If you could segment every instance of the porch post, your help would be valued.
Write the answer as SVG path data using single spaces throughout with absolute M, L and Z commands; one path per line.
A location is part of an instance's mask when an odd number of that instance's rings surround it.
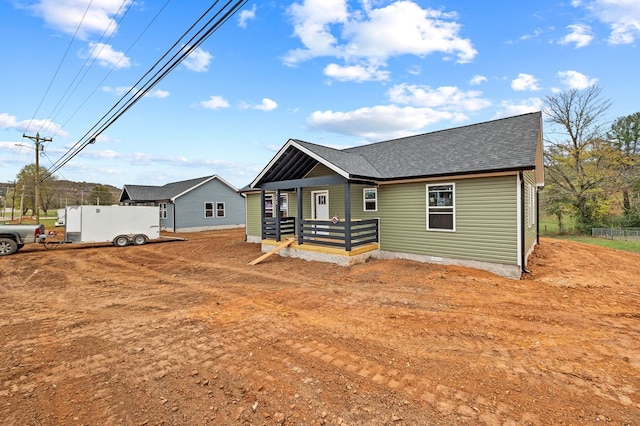
M 344 198 L 345 204 L 345 251 L 351 251 L 351 206 L 350 185 L 350 181 L 345 182 L 345 200 Z
M 276 241 L 281 241 L 281 234 L 280 211 L 280 189 L 278 188 L 275 195 L 276 201 L 275 199 L 273 209 L 274 213 L 274 217 L 276 218 Z
M 303 228 L 302 224 L 303 216 L 303 188 L 298 186 L 297 191 L 297 228 L 296 232 L 297 236 L 297 242 L 299 245 L 303 244 Z
M 261 211 L 260 218 L 261 233 L 261 237 L 264 241 L 265 237 L 264 221 L 265 219 L 265 190 L 261 188 L 261 202 L 260 213 Z

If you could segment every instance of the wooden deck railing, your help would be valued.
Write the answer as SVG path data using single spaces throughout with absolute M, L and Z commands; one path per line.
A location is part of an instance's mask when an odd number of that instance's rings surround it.
M 263 218 L 262 235 L 262 239 L 270 239 L 279 240 L 277 230 L 277 218 Z M 294 217 L 285 217 L 280 219 L 280 236 L 289 235 L 294 235 L 296 228 L 295 224 L 296 218 Z
M 334 223 L 330 220 L 303 220 L 299 221 L 298 244 L 309 243 L 343 248 L 347 251 L 351 251 L 353 247 L 371 243 L 378 242 L 378 219 L 368 219 L 366 220 L 351 220 L 349 229 L 347 229 L 346 222 L 342 221 Z

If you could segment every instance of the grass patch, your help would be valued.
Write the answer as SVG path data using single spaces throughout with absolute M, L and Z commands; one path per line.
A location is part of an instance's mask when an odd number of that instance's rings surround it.
M 589 236 L 577 236 L 556 236 L 552 238 L 554 238 L 575 241 L 583 243 L 601 246 L 610 248 L 618 250 L 626 251 L 636 253 L 640 253 L 640 243 L 632 241 L 613 240 Z

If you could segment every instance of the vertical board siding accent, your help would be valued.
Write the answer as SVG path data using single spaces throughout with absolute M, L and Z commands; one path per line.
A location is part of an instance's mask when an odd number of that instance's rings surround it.
M 455 181 L 456 232 L 426 231 L 426 183 L 419 183 L 384 185 L 378 188 L 379 210 L 375 216 L 381 219 L 380 236 L 380 250 L 507 264 L 517 264 L 518 258 L 517 235 L 517 202 L 515 190 L 515 176 L 490 178 L 466 179 Z

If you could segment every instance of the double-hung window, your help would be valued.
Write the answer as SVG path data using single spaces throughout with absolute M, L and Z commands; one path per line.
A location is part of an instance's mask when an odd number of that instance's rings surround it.
M 427 185 L 427 230 L 455 231 L 455 183 Z
M 159 203 L 159 214 L 161 219 L 166 219 L 167 217 L 167 204 L 166 202 L 163 202 Z
M 363 211 L 377 211 L 377 188 L 363 188 Z
M 225 217 L 225 203 L 223 202 L 216 202 L 216 217 L 220 218 Z
M 275 195 L 273 194 L 265 194 L 265 217 L 270 218 L 274 217 L 274 205 L 273 199 L 274 201 Z M 279 207 L 280 217 L 288 217 L 288 194 L 280 194 Z
M 529 195 L 528 199 L 528 227 L 531 228 L 535 224 L 536 216 L 536 188 L 533 184 L 528 184 L 528 191 Z
M 214 218 L 214 203 L 212 202 L 205 202 L 204 205 L 204 217 L 207 218 Z

